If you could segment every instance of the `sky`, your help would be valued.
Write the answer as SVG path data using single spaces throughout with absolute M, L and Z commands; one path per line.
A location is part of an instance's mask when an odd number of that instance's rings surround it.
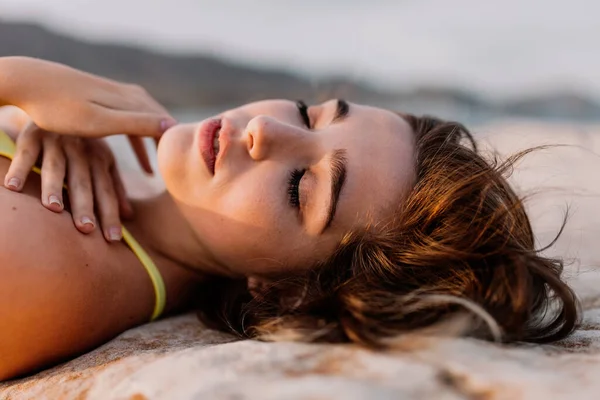
M 53 29 L 93 41 L 124 42 L 171 53 L 207 53 L 254 65 L 283 67 L 310 75 L 341 74 L 387 87 L 407 88 L 440 85 L 469 89 L 492 97 L 568 89 L 600 97 L 600 2 L 592 0 L 509 0 L 497 1 L 475 0 L 238 0 L 0 0 L 0 18 L 38 22 Z

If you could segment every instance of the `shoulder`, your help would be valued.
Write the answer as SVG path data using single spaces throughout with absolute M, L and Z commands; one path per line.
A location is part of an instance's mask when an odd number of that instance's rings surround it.
M 0 332 L 0 380 L 71 357 L 100 344 L 132 326 L 146 321 L 150 314 L 152 294 L 147 284 L 136 275 L 140 268 L 127 268 L 131 252 L 123 246 L 114 246 L 105 242 L 100 234 L 83 235 L 74 228 L 69 213 L 55 214 L 42 207 L 36 197 L 16 193 L 0 188 L 0 296 L 0 318 L 3 328 Z M 148 299 L 148 304 L 135 298 Z
M 78 238 L 67 213 L 59 214 L 50 212 L 39 204 L 39 199 L 26 194 L 12 192 L 0 187 L 0 257 L 3 262 L 3 269 L 8 264 L 21 267 L 27 267 L 38 273 L 44 273 L 50 266 L 59 264 L 64 268 L 69 268 L 78 265 L 91 255 L 85 248 L 92 247 L 86 243 L 85 236 Z

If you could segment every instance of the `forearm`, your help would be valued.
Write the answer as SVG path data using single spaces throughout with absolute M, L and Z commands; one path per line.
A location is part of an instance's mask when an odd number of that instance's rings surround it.
M 0 106 L 11 105 L 15 105 L 18 100 L 17 91 L 21 77 L 19 71 L 19 64 L 23 64 L 26 59 L 23 57 L 0 57 Z

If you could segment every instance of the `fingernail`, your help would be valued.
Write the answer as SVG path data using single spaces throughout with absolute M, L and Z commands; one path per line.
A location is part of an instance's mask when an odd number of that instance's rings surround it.
M 177 124 L 177 123 L 178 122 L 173 119 L 163 119 L 161 122 L 161 129 L 163 133 L 169 129 Z
M 108 229 L 108 235 L 110 240 L 113 241 L 120 241 L 122 237 L 122 229 L 119 227 L 112 227 Z
M 81 223 L 84 225 L 91 225 L 92 228 L 96 227 L 95 226 L 95 224 L 93 220 L 87 216 L 83 216 L 81 219 Z
M 8 187 L 14 189 L 18 189 L 20 186 L 21 182 L 19 178 L 13 177 L 9 179 L 7 185 Z
M 62 208 L 62 203 L 58 197 L 59 196 L 54 195 L 50 195 L 48 199 L 49 206 L 50 205 L 56 205 L 61 208 Z

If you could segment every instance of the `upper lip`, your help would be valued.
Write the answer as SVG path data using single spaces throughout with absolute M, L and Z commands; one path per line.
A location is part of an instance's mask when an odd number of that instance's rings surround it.
M 219 151 L 216 157 L 215 164 L 215 169 L 220 168 L 224 155 L 228 149 L 230 141 L 230 137 L 231 133 L 230 126 L 228 122 L 225 118 L 221 118 L 220 121 L 221 125 L 219 133 Z

